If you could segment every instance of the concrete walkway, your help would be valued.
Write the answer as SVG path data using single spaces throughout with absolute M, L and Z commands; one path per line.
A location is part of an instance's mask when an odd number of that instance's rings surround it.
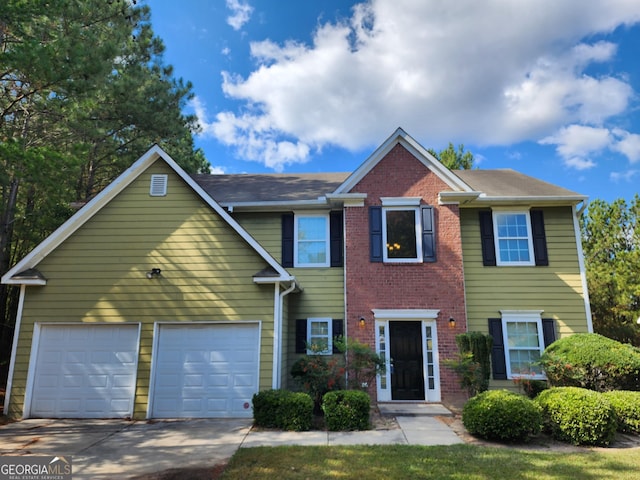
M 379 405 L 382 414 L 396 418 L 399 428 L 380 429 L 355 432 L 330 432 L 322 431 L 294 432 L 268 431 L 251 428 L 252 419 L 192 419 L 157 421 L 31 419 L 0 426 L 0 456 L 69 456 L 73 459 L 73 480 L 124 478 L 168 470 L 211 466 L 226 461 L 240 448 L 288 445 L 380 445 L 401 444 L 424 445 L 447 445 L 464 442 L 439 417 L 452 414 L 441 406 L 418 404 L 394 404 L 387 407 Z
M 324 431 L 294 432 L 250 430 L 240 447 L 245 448 L 261 446 L 296 445 L 361 445 L 365 444 L 374 445 L 401 444 L 424 445 L 450 445 L 464 442 L 448 425 L 437 417 L 452 416 L 452 412 L 438 404 L 398 403 L 390 404 L 379 404 L 378 407 L 382 415 L 396 418 L 399 428 L 395 429 L 348 432 L 328 432 Z

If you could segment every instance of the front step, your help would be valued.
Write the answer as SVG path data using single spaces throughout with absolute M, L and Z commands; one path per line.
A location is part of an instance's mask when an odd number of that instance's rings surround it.
M 417 403 L 395 402 L 383 402 L 377 404 L 380 414 L 386 416 L 453 416 L 452 412 L 441 404 L 435 403 Z

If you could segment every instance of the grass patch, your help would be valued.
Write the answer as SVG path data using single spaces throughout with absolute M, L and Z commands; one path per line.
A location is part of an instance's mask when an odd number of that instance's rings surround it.
M 261 447 L 241 449 L 233 456 L 220 479 L 225 480 L 245 480 L 250 478 L 303 479 L 347 479 L 356 478 L 360 480 L 391 478 L 464 480 L 485 480 L 503 478 L 514 480 L 532 480 L 563 479 L 600 480 L 604 479 L 627 480 L 637 479 L 640 468 L 640 452 L 636 449 L 624 449 L 605 451 L 586 451 L 582 453 L 560 453 L 462 445 L 429 447 L 398 445 L 382 446 Z

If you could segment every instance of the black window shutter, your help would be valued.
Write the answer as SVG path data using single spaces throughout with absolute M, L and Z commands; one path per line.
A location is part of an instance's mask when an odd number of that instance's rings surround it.
M 545 232 L 543 210 L 531 210 L 530 214 L 532 230 L 532 235 L 534 251 L 535 265 L 538 266 L 549 266 Z
M 294 266 L 294 217 L 293 213 L 286 213 L 282 215 L 282 264 L 285 268 Z
M 421 209 L 422 231 L 422 237 L 423 259 L 424 262 L 436 262 L 436 237 L 435 233 L 434 210 L 433 206 L 423 206 Z
M 329 218 L 330 228 L 330 267 L 343 267 L 343 211 L 332 211 Z
M 307 319 L 296 319 L 295 344 L 295 353 L 306 353 L 307 335 Z
M 370 244 L 370 262 L 383 262 L 382 227 L 382 207 L 378 206 L 371 206 L 369 209 L 369 222 Z
M 480 211 L 479 216 L 481 239 L 482 254 L 484 266 L 496 266 L 496 256 L 494 238 L 492 212 L 490 211 Z
M 489 335 L 491 335 L 493 339 L 493 343 L 491 355 L 491 359 L 493 378 L 496 380 L 506 380 L 507 376 L 506 363 L 502 327 L 502 319 L 498 318 L 489 318 Z
M 341 319 L 333 319 L 332 322 L 332 334 L 334 339 L 339 336 L 343 336 L 344 332 L 344 327 L 343 320 Z M 336 347 L 335 342 L 333 342 L 333 353 L 336 354 L 341 353 Z
M 542 321 L 542 325 L 544 342 L 544 347 L 547 347 L 556 340 L 555 324 L 554 319 L 549 318 L 545 319 L 543 317 Z

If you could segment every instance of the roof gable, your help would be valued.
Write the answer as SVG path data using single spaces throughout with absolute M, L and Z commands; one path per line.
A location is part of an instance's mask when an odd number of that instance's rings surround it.
M 157 160 L 162 160 L 212 209 L 242 237 L 266 262 L 279 276 L 273 277 L 273 281 L 295 281 L 293 277 L 257 242 L 163 150 L 155 144 L 131 166 L 95 197 L 57 229 L 5 274 L 2 278 L 2 283 L 15 284 L 45 284 L 46 280 L 39 280 L 35 283 L 33 276 L 26 277 L 21 273 L 34 268 L 48 255 L 60 245 L 142 174 Z
M 448 186 L 454 191 L 459 192 L 471 192 L 474 190 L 459 177 L 454 174 L 439 161 L 434 157 L 421 145 L 401 128 L 398 128 L 393 134 L 370 155 L 333 193 L 336 194 L 344 194 L 348 193 L 398 144 L 401 145 L 421 162 L 431 171 L 435 174 Z

